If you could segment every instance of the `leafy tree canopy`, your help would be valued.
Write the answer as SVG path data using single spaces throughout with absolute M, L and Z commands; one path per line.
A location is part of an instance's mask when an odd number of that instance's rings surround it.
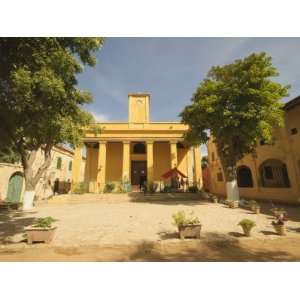
M 82 106 L 92 100 L 91 94 L 78 89 L 76 75 L 83 71 L 83 65 L 94 66 L 96 62 L 93 52 L 101 48 L 104 38 L 0 38 L 0 45 L 0 137 L 2 147 L 9 147 L 20 154 L 26 177 L 26 167 L 35 160 L 28 157 L 29 151 L 34 154 L 42 145 L 45 152 L 45 158 L 49 157 L 52 146 L 58 143 L 67 142 L 73 144 L 78 144 L 83 129 L 92 119 L 91 115 L 83 110 Z
M 288 86 L 284 86 L 272 79 L 280 74 L 272 64 L 272 58 L 264 53 L 253 53 L 245 58 L 236 60 L 234 63 L 223 66 L 218 66 L 212 67 L 207 76 L 200 84 L 192 98 L 192 104 L 185 107 L 181 115 L 182 121 L 191 127 L 186 137 L 191 143 L 207 142 L 210 133 L 215 139 L 219 155 L 225 172 L 233 168 L 238 160 L 242 158 L 245 154 L 253 152 L 258 140 L 263 138 L 266 142 L 271 140 L 274 127 L 283 126 L 283 111 L 280 99 L 288 95 Z M 227 177 L 234 176 L 231 172 Z

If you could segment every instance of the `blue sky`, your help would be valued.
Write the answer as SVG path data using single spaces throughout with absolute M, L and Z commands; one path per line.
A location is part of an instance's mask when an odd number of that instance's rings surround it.
M 93 68 L 85 68 L 84 72 L 78 76 L 79 87 L 89 91 L 93 94 L 94 102 L 86 107 L 98 120 L 121 121 L 126 121 L 128 116 L 128 93 L 139 92 L 147 92 L 151 94 L 151 121 L 174 121 L 179 120 L 178 115 L 185 105 L 189 104 L 191 97 L 197 86 L 203 79 L 212 66 L 230 63 L 236 59 L 241 58 L 253 52 L 265 51 L 273 57 L 273 64 L 278 68 L 280 75 L 276 80 L 282 83 L 291 85 L 290 96 L 284 102 L 300 94 L 300 38 L 107 38 L 101 51 L 97 52 L 97 66 Z

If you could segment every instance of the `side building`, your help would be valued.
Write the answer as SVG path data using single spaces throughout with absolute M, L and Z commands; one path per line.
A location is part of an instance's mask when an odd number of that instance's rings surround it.
M 74 151 L 61 145 L 56 145 L 52 151 L 52 159 L 51 164 L 38 183 L 36 189 L 36 199 L 45 199 L 53 195 L 54 180 L 59 180 L 61 192 L 67 192 L 68 188 L 72 180 L 73 159 Z M 25 188 L 25 182 L 23 172 L 22 164 L 0 163 L 0 199 L 15 202 L 19 202 L 22 198 Z M 41 150 L 37 156 L 33 168 L 35 171 L 43 159 L 43 154 Z
M 243 159 L 238 162 L 237 171 L 237 180 L 241 198 L 268 200 L 282 202 L 296 203 L 300 201 L 300 96 L 285 104 L 284 108 L 285 112 L 285 127 L 274 130 L 274 143 L 270 145 L 261 140 L 257 146 L 255 155 L 246 155 Z M 208 151 L 208 169 L 210 176 L 209 192 L 225 196 L 226 190 L 223 171 L 220 162 L 216 149 L 216 145 L 210 140 L 207 145 Z

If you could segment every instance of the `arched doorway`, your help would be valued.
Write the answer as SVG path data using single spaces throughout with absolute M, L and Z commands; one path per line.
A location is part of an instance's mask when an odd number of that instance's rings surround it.
M 290 183 L 287 169 L 286 164 L 281 161 L 277 159 L 268 159 L 261 164 L 259 169 L 260 173 L 261 181 L 263 187 L 281 188 L 282 187 L 290 187 Z
M 19 202 L 21 198 L 21 194 L 23 185 L 23 176 L 21 172 L 16 172 L 10 177 L 8 186 L 7 195 L 7 201 L 12 202 Z
M 248 166 L 242 165 L 237 168 L 237 181 L 238 187 L 253 187 L 253 185 L 252 174 L 250 169 Z

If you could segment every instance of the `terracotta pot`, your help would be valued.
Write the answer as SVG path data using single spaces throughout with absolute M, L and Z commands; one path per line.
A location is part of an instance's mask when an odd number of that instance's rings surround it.
M 200 224 L 196 224 L 194 225 L 183 225 L 178 227 L 180 239 L 183 239 L 187 237 L 190 238 L 200 238 L 201 230 L 202 225 Z
M 50 243 L 53 239 L 57 227 L 46 228 L 38 227 L 33 227 L 31 226 L 24 229 L 27 235 L 27 242 L 28 244 L 32 244 L 34 242 L 41 242 Z
M 249 237 L 250 235 L 251 237 L 251 230 L 253 229 L 245 226 L 242 226 L 242 228 L 244 232 L 245 236 Z
M 286 235 L 285 229 L 285 225 L 274 225 L 273 223 L 273 226 L 277 234 L 282 236 L 285 235 Z

